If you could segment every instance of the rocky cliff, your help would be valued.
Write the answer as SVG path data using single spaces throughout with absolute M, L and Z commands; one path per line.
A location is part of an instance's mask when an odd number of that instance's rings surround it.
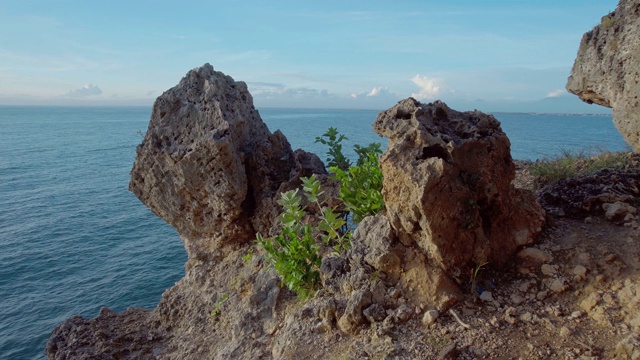
M 278 359 L 331 358 L 348 353 L 357 358 L 380 354 L 420 357 L 422 345 L 410 349 L 417 336 L 423 336 L 432 320 L 463 298 L 481 265 L 500 269 L 520 246 L 531 243 L 541 230 L 545 214 L 530 193 L 513 188 L 514 169 L 508 140 L 495 117 L 477 112 L 456 112 L 440 102 L 423 104 L 409 98 L 380 114 L 373 127 L 390 141 L 381 159 L 387 212 L 364 219 L 353 235 L 351 248 L 343 253 L 324 252 L 320 269 L 321 285 L 313 298 L 303 303 L 280 285 L 280 279 L 254 242 L 256 232 L 275 234 L 280 230 L 275 218 L 280 210 L 276 202 L 281 192 L 300 187 L 300 176 L 318 175 L 328 196 L 335 193 L 335 186 L 317 156 L 298 150 L 294 152 L 281 132 L 271 133 L 261 120 L 245 84 L 214 70 L 209 64 L 189 72 L 178 85 L 157 98 L 145 138 L 138 148 L 129 188 L 152 211 L 176 228 L 188 252 L 185 277 L 164 293 L 158 307 L 152 311 L 131 310 L 118 314 L 104 308 L 95 319 L 71 318 L 55 329 L 46 347 L 50 359 L 92 358 L 185 359 L 273 358 Z
M 613 109 L 613 119 L 616 126 L 629 144 L 637 150 L 640 148 L 640 0 L 621 0 L 615 11 L 601 18 L 601 23 L 592 30 L 584 34 L 572 71 L 566 86 L 568 91 L 577 95 L 585 102 L 599 104 Z

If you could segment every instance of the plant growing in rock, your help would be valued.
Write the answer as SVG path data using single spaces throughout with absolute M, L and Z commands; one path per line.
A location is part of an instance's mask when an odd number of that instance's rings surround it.
M 210 313 L 211 317 L 217 317 L 221 312 L 221 308 L 228 298 L 228 294 L 226 293 L 224 293 L 216 302 L 214 306 L 214 310 Z
M 379 164 L 379 157 L 382 152 L 381 143 L 372 143 L 365 147 L 356 144 L 353 149 L 359 157 L 355 166 L 342 153 L 342 141 L 348 139 L 344 135 L 340 135 L 336 128 L 331 127 L 322 137 L 317 137 L 316 141 L 329 146 L 327 161 L 329 169 L 340 183 L 339 199 L 344 203 L 346 209 L 352 216 L 353 223 L 359 223 L 364 217 L 377 214 L 384 209 L 384 201 L 381 193 L 383 176 Z M 344 219 L 348 219 L 348 214 L 343 214 Z
M 323 207 L 320 202 L 319 197 L 322 193 L 319 182 L 314 176 L 303 178 L 303 191 L 308 201 L 319 208 L 321 215 L 319 224 L 315 228 L 305 219 L 306 213 L 302 206 L 302 198 L 298 193 L 298 189 L 282 193 L 278 202 L 283 208 L 283 212 L 277 217 L 282 226 L 282 233 L 270 238 L 263 238 L 261 234 L 257 234 L 257 241 L 265 249 L 268 259 L 282 278 L 282 282 L 291 290 L 296 291 L 301 298 L 309 297 L 319 281 L 319 269 L 321 258 L 318 253 L 319 243 L 334 246 L 335 250 L 342 251 L 348 247 L 350 234 L 342 234 L 338 231 L 344 224 L 344 220 L 329 207 Z
M 384 209 L 384 200 L 381 192 L 383 176 L 378 163 L 379 153 L 367 151 L 362 154 L 356 166 L 350 166 L 346 171 L 336 167 L 330 168 L 336 179 L 340 181 L 339 192 L 339 198 L 344 204 L 347 211 L 351 212 L 353 222 L 357 224 L 362 221 L 364 217 L 377 214 Z
M 342 140 L 349 140 L 346 136 L 338 133 L 337 128 L 330 127 L 325 134 L 319 137 L 316 137 L 315 142 L 330 146 L 327 154 L 328 156 L 326 160 L 329 167 L 337 167 L 344 170 L 348 169 L 351 164 L 350 160 L 342 154 Z

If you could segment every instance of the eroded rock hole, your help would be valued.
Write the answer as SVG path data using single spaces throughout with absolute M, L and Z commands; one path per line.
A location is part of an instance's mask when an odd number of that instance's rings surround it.
M 433 146 L 424 147 L 422 150 L 422 154 L 416 160 L 425 160 L 429 158 L 433 158 L 434 157 L 442 159 L 448 163 L 450 163 L 451 159 L 450 155 L 446 149 L 440 145 L 431 145 Z

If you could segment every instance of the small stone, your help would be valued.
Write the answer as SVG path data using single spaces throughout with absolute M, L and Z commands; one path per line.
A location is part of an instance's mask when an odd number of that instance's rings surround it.
M 429 310 L 424 313 L 422 320 L 423 325 L 428 326 L 434 323 L 439 316 L 439 312 L 436 310 Z
M 548 291 L 541 291 L 537 293 L 536 298 L 537 300 L 542 301 L 546 299 L 548 295 Z
M 511 302 L 516 306 L 521 304 L 526 300 L 521 296 L 519 295 L 514 293 L 510 297 Z
M 586 217 L 584 220 L 585 223 L 588 224 L 592 224 L 593 222 L 593 218 L 589 216 L 590 217 Z
M 569 337 L 567 336 L 571 335 L 571 332 L 567 327 L 563 326 L 560 330 L 560 336 L 564 338 L 565 337 Z
M 579 318 L 585 314 L 583 312 L 578 310 L 578 311 L 573 311 L 569 317 L 571 319 L 575 319 Z
M 489 291 L 485 291 L 481 293 L 479 297 L 480 299 L 481 300 L 487 302 L 491 302 L 494 300 L 491 292 Z
M 555 275 L 558 269 L 558 265 L 554 265 L 544 264 L 541 267 L 541 271 L 544 275 L 548 276 L 552 276 Z
M 367 320 L 371 323 L 383 321 L 386 317 L 386 313 L 384 308 L 379 304 L 374 304 L 363 310 L 363 314 Z
M 510 324 L 515 324 L 516 320 L 515 315 L 517 314 L 517 310 L 513 307 L 508 307 L 505 311 L 504 316 L 504 320 Z
M 552 281 L 549 287 L 550 290 L 556 293 L 560 293 L 565 291 L 568 287 L 565 284 L 563 279 L 559 278 Z
M 520 285 L 518 289 L 522 292 L 525 293 L 530 289 L 533 284 L 531 281 L 526 281 L 521 284 Z
M 579 277 L 583 278 L 585 277 L 587 272 L 587 268 L 582 265 L 576 265 L 574 269 L 573 270 L 573 274 Z
M 393 299 L 397 299 L 401 297 L 402 296 L 402 292 L 401 290 L 394 287 L 390 288 L 389 287 L 388 293 L 389 297 Z
M 489 320 L 489 324 L 494 327 L 498 327 L 500 324 L 500 320 L 496 317 L 494 316 Z
M 533 316 L 530 312 L 526 312 L 520 316 L 520 320 L 527 322 L 531 322 L 533 318 Z
M 395 317 L 398 321 L 399 322 L 404 322 L 408 320 L 414 312 L 408 306 L 403 304 L 398 307 L 395 312 Z

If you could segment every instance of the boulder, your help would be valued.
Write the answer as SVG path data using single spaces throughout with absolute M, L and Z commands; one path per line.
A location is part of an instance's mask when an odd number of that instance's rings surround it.
M 237 243 L 252 240 L 257 231 L 268 232 L 273 214 L 263 216 L 275 207 L 274 199 L 281 184 L 287 180 L 296 163 L 293 151 L 282 132 L 271 133 L 263 122 L 254 106 L 246 84 L 214 70 L 210 64 L 205 65 L 189 72 L 178 85 L 166 91 L 156 100 L 144 139 L 137 149 L 137 156 L 131 172 L 130 190 L 158 216 L 176 228 L 183 239 L 190 258 L 204 258 L 226 243 Z M 300 155 L 313 166 L 317 166 L 313 160 Z
M 606 107 L 613 108 L 613 123 L 631 146 L 638 150 L 640 146 L 640 22 L 640 0 L 621 0 L 615 11 L 601 18 L 601 23 L 583 35 L 577 56 L 566 86 L 568 91 L 579 96 L 582 100 L 588 103 L 595 103 Z
M 461 283 L 475 266 L 487 263 L 496 267 L 502 266 L 519 246 L 532 243 L 544 224 L 544 212 L 529 191 L 515 188 L 512 184 L 515 174 L 515 167 L 510 154 L 510 143 L 496 118 L 478 111 L 458 112 L 439 101 L 427 104 L 408 98 L 380 114 L 374 124 L 375 132 L 389 139 L 389 144 L 380 161 L 384 177 L 383 192 L 388 217 L 401 243 L 407 246 L 416 245 L 426 256 L 429 262 L 442 269 L 447 275 Z

